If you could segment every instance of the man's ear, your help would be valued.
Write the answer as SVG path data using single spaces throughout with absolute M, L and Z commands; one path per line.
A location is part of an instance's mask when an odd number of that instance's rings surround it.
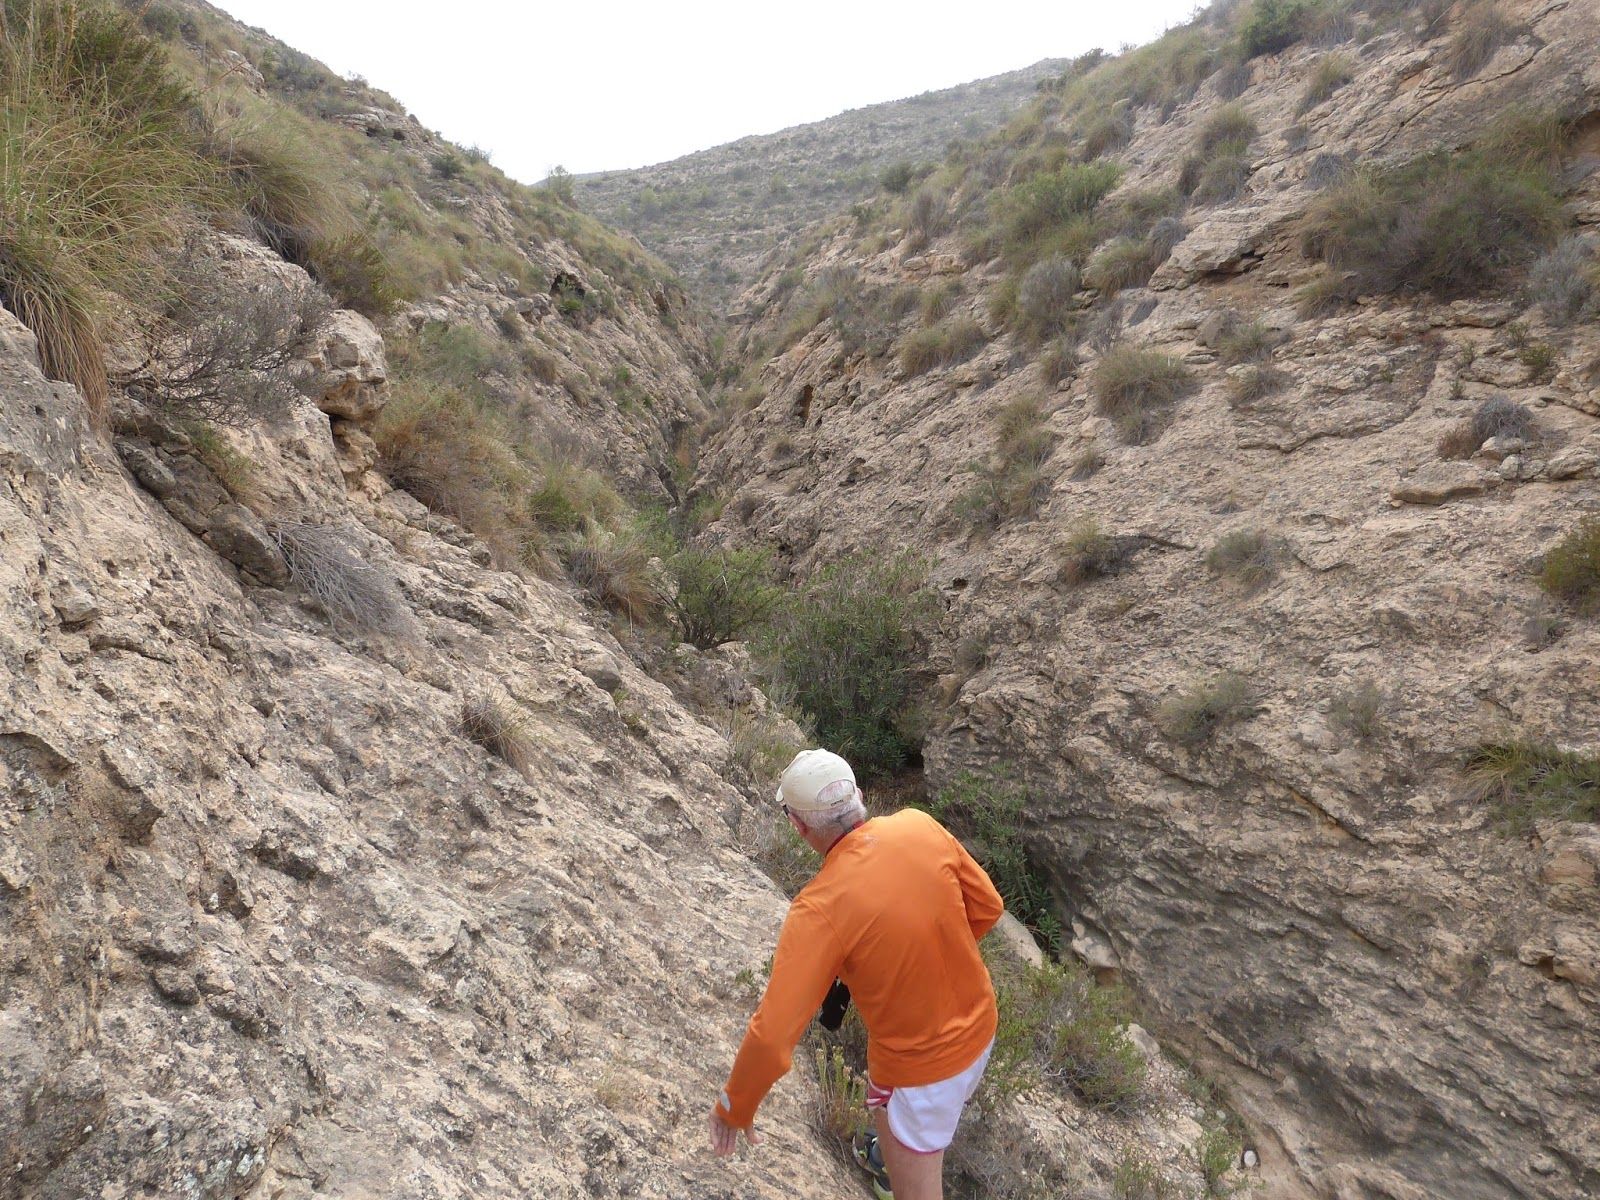
M 786 814 L 795 830 L 802 838 L 806 838 L 810 833 L 809 827 L 802 821 L 791 811 L 787 811 Z

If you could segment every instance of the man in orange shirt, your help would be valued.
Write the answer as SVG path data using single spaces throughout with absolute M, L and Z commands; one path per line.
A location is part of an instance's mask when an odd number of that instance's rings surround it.
M 729 1079 L 710 1116 L 711 1145 L 718 1156 L 732 1153 L 740 1129 L 754 1145 L 753 1119 L 768 1090 L 790 1067 L 792 1051 L 837 978 L 848 988 L 868 1031 L 869 1108 L 873 1110 L 881 1162 L 870 1162 L 881 1197 L 888 1194 L 882 1166 L 894 1183 L 893 1200 L 942 1200 L 942 1162 L 965 1103 L 975 1092 L 991 1052 L 998 1019 L 994 990 L 977 944 L 1003 913 L 1003 902 L 986 874 L 953 836 L 928 814 L 912 809 L 868 820 L 853 773 L 846 760 L 822 749 L 799 753 L 782 775 L 777 798 L 801 837 L 825 859 L 816 875 L 792 902 L 779 939 L 767 989 L 749 1025 Z

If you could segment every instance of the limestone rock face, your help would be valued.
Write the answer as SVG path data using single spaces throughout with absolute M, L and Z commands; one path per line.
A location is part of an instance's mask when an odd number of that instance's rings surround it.
M 1002 279 L 993 263 L 971 267 L 957 308 L 992 337 L 968 362 L 907 377 L 892 353 L 847 345 L 826 321 L 764 368 L 757 403 L 712 446 L 698 487 L 727 497 L 718 534 L 776 544 L 803 573 L 845 554 L 913 548 L 930 559 L 944 611 L 924 675 L 943 684 L 923 754 L 932 787 L 974 770 L 1027 781 L 1029 844 L 1082 958 L 1133 983 L 1148 1006 L 1149 1027 L 1217 1072 L 1255 1132 L 1269 1194 L 1343 1200 L 1568 1200 L 1600 1193 L 1600 993 L 1595 986 L 1594 914 L 1600 910 L 1591 829 L 1553 822 L 1524 837 L 1507 835 L 1461 773 L 1465 752 L 1508 736 L 1529 736 L 1600 756 L 1600 623 L 1564 618 L 1553 640 L 1525 633 L 1549 604 L 1536 582 L 1540 556 L 1598 506 L 1592 329 L 1555 330 L 1514 289 L 1471 301 L 1363 298 L 1325 317 L 1300 319 L 1286 301 L 1316 268 L 1302 256 L 1293 226 L 1318 194 L 1307 174 L 1323 152 L 1391 160 L 1468 140 L 1496 112 L 1534 93 L 1591 113 L 1600 94 L 1594 5 L 1509 5 L 1531 31 L 1469 84 L 1457 84 L 1437 60 L 1442 47 L 1384 34 L 1351 51 L 1356 76 L 1330 105 L 1296 112 L 1318 46 L 1259 59 L 1241 103 L 1260 127 L 1252 178 L 1236 203 L 1189 208 L 1186 236 L 1150 284 L 1097 307 L 1077 372 L 1044 387 L 1033 348 L 997 328 L 985 301 Z M 1097 410 L 1092 384 L 1101 347 L 1119 339 L 1184 361 L 1197 384 L 1143 444 L 1129 444 Z M 1037 511 L 983 530 L 968 515 L 1001 439 L 1001 416 L 1040 402 L 1048 442 Z M 1209 86 L 1170 115 L 1143 114 L 1123 161 L 1126 190 L 1166 188 L 1218 99 Z M 1256 699 L 1249 715 L 1190 745 L 1171 735 L 1162 707 L 1224 670 L 1245 675 Z M 891 290 L 914 282 L 901 254 L 843 232 L 803 263 L 778 262 L 744 307 L 757 314 L 786 268 L 813 273 L 854 261 L 865 285 Z M 1533 431 L 1498 457 L 1444 461 L 1439 442 L 1495 394 L 1527 406 Z M 1207 567 L 1206 554 L 1225 533 L 1256 531 L 1281 549 L 1269 583 L 1248 588 Z M 1241 320 L 1276 333 L 1269 378 L 1247 391 L 1218 359 L 1225 331 Z M 1076 584 L 1062 568 L 1067 542 L 1089 517 L 1128 555 L 1114 572 Z M 1556 369 L 1535 380 L 1517 346 L 1522 336 L 1550 344 Z M 1366 730 L 1351 728 L 1348 701 L 1365 687 L 1380 696 Z M 774 336 L 782 314 L 773 306 L 747 339 Z
M 309 360 L 313 369 L 318 372 L 317 403 L 322 410 L 331 416 L 358 422 L 369 422 L 382 410 L 386 397 L 387 370 L 382 336 L 367 318 L 349 310 L 339 310 L 333 314 L 320 334 L 317 349 Z
M 779 1086 L 762 1117 L 768 1143 L 732 1168 L 704 1153 L 704 1116 L 729 1065 L 751 1003 L 735 978 L 760 971 L 785 910 L 784 898 L 735 846 L 730 824 L 750 803 L 719 775 L 729 744 L 688 715 L 558 588 L 488 570 L 429 528 L 434 519 L 407 497 L 345 490 L 327 420 L 313 411 L 249 442 L 261 491 L 361 533 L 368 563 L 393 576 L 422 633 L 407 643 L 342 633 L 284 582 L 281 558 L 255 515 L 226 498 L 211 507 L 182 481 L 193 459 L 179 446 L 125 439 L 119 453 L 89 433 L 76 392 L 42 378 L 28 337 L 0 311 L 0 880 L 0 1197 L 346 1197 L 839 1196 L 858 1183 L 809 1133 L 803 1078 Z M 462 735 L 462 695 L 491 683 L 513 702 L 528 744 L 516 770 Z M 628 721 L 593 677 L 628 688 Z

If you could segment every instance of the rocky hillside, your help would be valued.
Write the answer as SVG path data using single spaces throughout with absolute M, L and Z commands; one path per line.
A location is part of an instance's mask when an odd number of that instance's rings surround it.
M 706 1155 L 704 1116 L 733 1054 L 785 907 L 774 870 L 771 768 L 801 736 L 755 686 L 739 647 L 697 651 L 662 614 L 661 563 L 639 562 L 633 512 L 677 497 L 689 427 L 703 411 L 704 339 L 656 260 L 549 194 L 520 189 L 415 125 L 395 103 L 196 3 L 83 5 L 7 0 L 0 84 L 9 114 L 0 214 L 0 673 L 0 1198 L 841 1196 L 865 1184 L 843 1161 L 825 1087 L 807 1052 L 763 1110 L 764 1145 L 730 1166 Z M 1040 1180 L 1100 1197 L 1119 1179 L 1192 1197 L 1237 1173 L 1212 1100 L 1076 968 L 1026 968 L 1026 934 L 990 949 L 1025 1043 L 963 1154 L 985 1195 L 1025 1196 Z M 1114 1090 L 1072 1092 L 1017 1070 L 1062 1027 L 1093 1035 L 1085 1060 L 1115 1068 Z
M 1032 97 L 1039 82 L 1060 72 L 1060 60 L 1045 60 L 1028 68 L 904 99 L 851 110 L 828 119 L 738 141 L 645 168 L 580 176 L 574 180 L 578 203 L 611 224 L 633 232 L 676 267 L 711 312 L 720 312 L 755 279 L 768 255 L 810 225 L 888 187 L 903 191 L 923 168 L 941 158 L 951 140 L 984 137 L 1008 119 Z
M 802 574 L 851 553 L 914 547 L 943 599 L 921 752 L 934 789 L 969 772 L 1026 786 L 1025 838 L 1081 956 L 1136 986 L 1159 1029 L 1220 1075 L 1260 1142 L 1271 1195 L 1367 1200 L 1568 1200 L 1600 1194 L 1600 931 L 1600 689 L 1600 420 L 1597 246 L 1600 8 L 1584 2 L 1257 3 L 1219 8 L 1150 47 L 1066 75 L 998 137 L 954 155 L 911 195 L 822 228 L 815 253 L 777 264 L 744 299 L 749 373 L 730 393 L 697 487 L 724 506 L 711 537 L 773 546 Z

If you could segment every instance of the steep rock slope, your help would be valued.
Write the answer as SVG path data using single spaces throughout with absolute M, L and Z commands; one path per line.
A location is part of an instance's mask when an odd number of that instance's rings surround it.
M 729 823 L 746 801 L 718 776 L 728 743 L 686 714 L 556 587 L 488 569 L 482 547 L 371 476 L 347 480 L 325 416 L 310 405 L 246 440 L 259 466 L 257 509 L 330 528 L 360 555 L 351 571 L 397 582 L 386 635 L 336 628 L 304 592 L 264 585 L 279 552 L 247 519 L 238 538 L 201 540 L 173 515 L 204 469 L 177 441 L 122 447 L 143 487 L 87 428 L 77 393 L 40 375 L 31 336 L 4 315 L 3 371 L 4 715 L 0 720 L 0 910 L 0 1137 L 4 1196 L 529 1196 L 819 1195 L 844 1180 L 804 1131 L 793 1082 L 780 1089 L 772 1122 L 774 1149 L 740 1168 L 739 1184 L 702 1152 L 704 1110 L 742 1030 L 731 981 L 759 965 L 783 907 L 781 896 L 733 846 Z M 463 705 L 494 695 L 510 767 L 463 736 Z
M 773 134 L 754 136 L 646 168 L 581 176 L 574 183 L 579 201 L 614 226 L 632 231 L 681 271 L 712 311 L 719 311 L 754 281 L 766 256 L 809 224 L 878 189 L 881 174 L 894 163 L 920 164 L 939 158 L 952 138 L 983 136 L 999 126 L 1031 97 L 1038 82 L 1060 71 L 1060 61 L 1046 60 L 1025 69 L 909 98 L 866 107 Z
M 1600 936 L 1595 927 L 1600 841 L 1592 825 L 1545 819 L 1509 836 L 1462 781 L 1462 755 L 1485 743 L 1524 736 L 1595 756 L 1600 747 L 1600 631 L 1592 617 L 1550 614 L 1535 581 L 1540 557 L 1600 505 L 1596 326 L 1554 327 L 1514 289 L 1463 301 L 1366 297 L 1317 318 L 1297 315 L 1292 290 L 1317 277 L 1296 236 L 1331 160 L 1393 162 L 1467 143 L 1518 103 L 1547 105 L 1578 121 L 1567 155 L 1568 209 L 1582 226 L 1600 220 L 1600 189 L 1592 172 L 1599 10 L 1591 3 L 1505 4 L 1499 40 L 1467 71 L 1450 59 L 1473 12 L 1443 8 L 1422 35 L 1355 15 L 1322 30 L 1348 57 L 1346 82 L 1316 103 L 1301 99 L 1326 49 L 1302 43 L 1213 75 L 1188 96 L 1112 109 L 1127 126 L 1121 192 L 1167 187 L 1230 92 L 1257 126 L 1239 195 L 1189 207 L 1179 243 L 1143 288 L 1083 295 L 1082 369 L 1043 357 L 992 315 L 1005 270 L 954 239 L 896 231 L 866 242 L 841 224 L 804 271 L 823 303 L 798 327 L 776 272 L 748 295 L 750 348 L 793 343 L 759 369 L 709 456 L 699 486 L 728 498 L 720 536 L 775 542 L 803 572 L 851 551 L 911 547 L 929 553 L 947 609 L 933 669 L 942 673 L 924 757 L 935 784 L 968 769 L 1011 771 L 1031 786 L 1035 866 L 1049 874 L 1081 954 L 1135 982 L 1162 1028 L 1222 1075 L 1275 1163 L 1302 1181 L 1276 1190 L 1349 1200 L 1530 1197 L 1565 1200 L 1600 1194 Z M 1198 382 L 1155 429 L 1121 434 L 1093 397 L 1097 368 L 1118 341 L 1179 357 Z M 1500 394 L 1528 407 L 1532 432 L 1458 461 L 1440 459 L 1439 440 Z M 915 356 L 915 298 L 938 291 L 937 313 L 977 323 L 977 344 Z M 1208 550 L 1232 532 L 1265 551 L 1265 578 L 1237 582 Z M 1272 349 L 1268 381 L 1225 363 L 1240 327 Z M 1180 704 L 1225 671 L 1243 677 L 1231 709 Z M 1028 503 L 995 515 L 995 481 L 1022 480 Z M 1074 144 L 1046 113 L 1038 154 Z M 1374 698 L 1370 720 L 1348 717 L 1360 694 Z

